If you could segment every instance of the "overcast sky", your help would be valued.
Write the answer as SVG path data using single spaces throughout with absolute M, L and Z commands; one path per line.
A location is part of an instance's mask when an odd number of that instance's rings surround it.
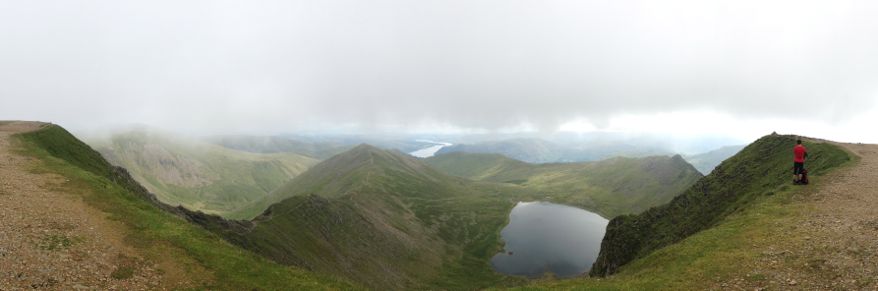
M 749 139 L 775 130 L 852 141 L 878 142 L 878 5 L 878 1 L 640 1 L 618 0 L 584 1 L 453 0 L 189 1 L 0 1 L 0 119 L 26 119 L 52 121 L 78 130 L 138 123 L 180 131 L 269 133 L 322 130 L 439 132 L 532 130 L 666 132 L 677 134 L 722 133 Z

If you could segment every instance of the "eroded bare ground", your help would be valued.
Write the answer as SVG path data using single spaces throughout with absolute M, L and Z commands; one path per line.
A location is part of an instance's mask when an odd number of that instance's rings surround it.
M 37 160 L 17 154 L 12 148 L 10 135 L 39 129 L 43 124 L 30 122 L 2 122 L 0 126 L 0 290 L 42 289 L 61 290 L 143 290 L 163 289 L 162 277 L 156 266 L 141 258 L 136 251 L 124 243 L 123 225 L 108 219 L 106 214 L 88 205 L 77 196 L 64 191 L 65 179 L 59 175 L 33 172 Z
M 753 242 L 763 250 L 758 260 L 751 263 L 751 270 L 742 270 L 747 273 L 720 285 L 718 289 L 759 290 L 878 290 L 878 145 L 854 144 L 839 144 L 862 158 L 856 164 L 832 172 L 820 179 L 820 184 L 805 186 L 815 188 L 806 190 L 800 205 L 808 211 L 802 217 L 790 223 L 783 223 L 777 234 L 777 238 L 767 243 Z

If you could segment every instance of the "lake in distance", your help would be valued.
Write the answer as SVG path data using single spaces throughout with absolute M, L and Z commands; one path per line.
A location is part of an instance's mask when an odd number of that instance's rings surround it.
M 443 148 L 452 145 L 451 143 L 443 142 L 439 142 L 427 140 L 416 140 L 419 142 L 430 144 L 432 144 L 426 147 L 409 153 L 410 155 L 421 158 L 426 158 L 434 156 L 436 152 L 437 152 Z
M 571 277 L 587 272 L 598 256 L 601 242 L 604 236 L 608 220 L 596 214 L 579 208 L 546 202 L 520 202 L 511 210 L 509 223 L 500 233 L 505 243 L 504 250 L 493 257 L 491 261 L 493 268 L 500 273 L 532 277 L 539 277 L 546 273 L 553 273 L 558 277 Z

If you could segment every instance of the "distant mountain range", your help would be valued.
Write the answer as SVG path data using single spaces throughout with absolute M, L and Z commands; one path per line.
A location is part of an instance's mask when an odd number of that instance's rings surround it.
M 435 143 L 418 139 L 414 137 L 391 137 L 348 135 L 337 135 L 313 136 L 291 135 L 255 136 L 243 135 L 210 136 L 204 140 L 208 142 L 232 149 L 257 153 L 293 153 L 307 156 L 321 160 L 325 159 L 348 150 L 359 144 L 366 143 L 382 148 L 398 150 L 404 152 L 411 152 L 435 145 Z
M 670 156 L 675 154 L 665 146 L 646 142 L 641 143 L 618 141 L 592 141 L 578 144 L 573 142 L 576 146 L 565 145 L 537 138 L 524 138 L 495 141 L 488 141 L 469 144 L 459 144 L 442 148 L 435 154 L 438 156 L 454 152 L 499 154 L 517 160 L 530 163 L 565 163 L 601 160 L 614 157 L 640 157 L 666 155 Z M 693 165 L 703 174 L 707 174 L 724 160 L 732 156 L 744 147 L 741 145 L 726 146 L 703 153 L 683 156 L 685 160 Z
M 491 153 L 500 154 L 518 160 L 530 163 L 548 163 L 594 161 L 616 156 L 641 157 L 655 155 L 668 155 L 672 153 L 662 148 L 640 145 L 634 145 L 622 142 L 600 142 L 580 144 L 576 146 L 565 145 L 537 138 L 520 138 L 495 141 L 488 141 L 469 144 L 458 144 L 443 148 L 436 153 L 436 156 L 454 152 L 481 153 Z
M 478 154 L 458 152 L 433 157 L 426 160 L 429 165 L 448 174 L 480 181 L 488 181 L 513 184 L 536 195 L 535 199 L 552 201 L 581 207 L 598 213 L 609 218 L 623 214 L 638 213 L 656 205 L 663 205 L 703 176 L 679 156 L 655 156 L 639 158 L 618 157 L 592 162 L 533 164 L 522 162 L 497 154 Z
M 218 136 L 207 138 L 206 141 L 228 148 L 243 151 L 255 153 L 293 153 L 302 155 L 321 160 L 350 149 L 353 146 L 335 142 L 306 142 L 278 136 L 252 136 L 237 135 L 233 136 Z
M 746 146 L 743 145 L 737 145 L 733 146 L 727 146 L 714 150 L 700 154 L 684 156 L 684 159 L 691 164 L 702 173 L 706 175 L 708 174 L 723 161 L 736 154 Z

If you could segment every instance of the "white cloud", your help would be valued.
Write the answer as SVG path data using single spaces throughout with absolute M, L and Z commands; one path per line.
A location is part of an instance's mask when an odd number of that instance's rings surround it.
M 413 1 L 391 0 L 266 1 L 250 2 L 226 1 L 33 1 L 0 1 L 0 118 L 40 119 L 82 128 L 139 122 L 168 129 L 213 132 L 239 131 L 266 132 L 344 128 L 457 131 L 490 131 L 576 129 L 663 131 L 692 134 L 718 129 L 736 136 L 751 136 L 754 132 L 797 125 L 788 129 L 853 139 L 869 135 L 862 124 L 874 121 L 878 93 L 878 1 L 707 1 L 687 0 L 651 1 L 485 0 Z

